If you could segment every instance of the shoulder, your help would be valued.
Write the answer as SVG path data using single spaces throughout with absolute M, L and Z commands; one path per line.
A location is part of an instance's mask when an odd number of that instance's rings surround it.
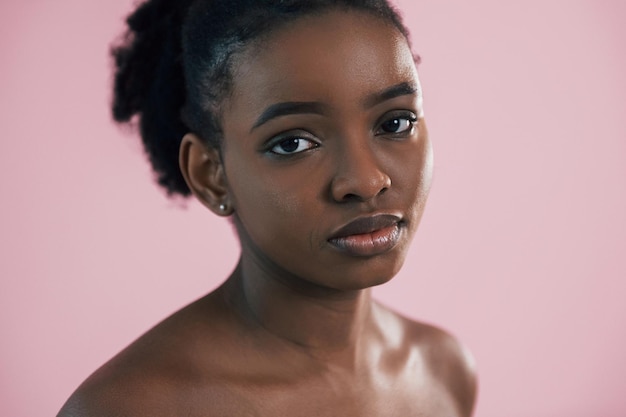
M 448 388 L 465 415 L 472 415 L 477 393 L 477 379 L 475 361 L 470 351 L 456 337 L 441 329 L 430 325 L 420 324 L 424 328 L 420 331 L 427 336 L 422 336 L 421 346 L 426 361 L 432 374 Z
M 200 339 L 196 334 L 204 334 L 204 325 L 195 313 L 199 306 L 195 303 L 174 314 L 142 336 L 88 377 L 70 397 L 59 412 L 57 417 L 134 417 L 147 415 L 154 417 L 185 414 L 197 400 L 194 396 L 197 391 L 188 387 L 208 387 L 203 394 L 210 396 L 212 362 L 211 340 Z M 198 350 L 206 354 L 203 359 L 199 360 Z
M 477 394 L 478 385 L 475 361 L 469 349 L 465 346 L 454 336 L 441 328 L 425 323 L 415 321 L 387 309 L 388 313 L 394 316 L 398 327 L 402 329 L 404 343 L 410 351 L 419 354 L 426 371 L 450 393 L 462 414 L 468 416 L 472 414 Z
M 171 391 L 173 386 L 170 382 L 169 375 L 163 373 L 160 365 L 150 369 L 145 360 L 135 357 L 133 350 L 127 348 L 92 374 L 88 379 L 84 381 L 66 402 L 57 417 L 92 417 L 126 416 L 131 417 L 143 415 L 160 416 L 168 407 L 168 398 L 172 398 Z

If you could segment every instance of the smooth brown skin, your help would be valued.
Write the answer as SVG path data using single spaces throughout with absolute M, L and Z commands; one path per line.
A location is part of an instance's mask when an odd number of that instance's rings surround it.
M 432 154 L 423 118 L 400 135 L 381 132 L 381 123 L 407 113 L 421 114 L 420 91 L 374 102 L 370 99 L 400 82 L 420 86 L 412 56 L 404 37 L 388 23 L 358 12 L 336 11 L 295 21 L 245 49 L 235 60 L 234 89 L 222 108 L 224 139 L 221 156 L 192 133 L 184 137 L 180 157 L 182 171 L 196 197 L 217 214 L 232 215 L 241 241 L 241 259 L 235 271 L 219 289 L 170 316 L 94 373 L 70 398 L 58 416 L 399 416 L 471 416 L 477 383 L 470 358 L 456 340 L 442 330 L 406 319 L 371 300 L 371 287 L 389 280 L 399 271 L 422 213 L 431 182 Z M 337 229 L 356 218 L 381 213 L 394 213 L 404 218 L 400 241 L 389 251 L 368 257 L 353 256 L 330 245 L 328 239 Z M 318 147 L 281 159 L 269 152 L 264 143 L 280 134 L 293 131 Z M 304 113 L 280 116 L 252 129 L 261 112 L 272 104 L 290 101 L 320 103 L 321 114 Z M 227 204 L 226 212 L 219 211 L 219 204 Z

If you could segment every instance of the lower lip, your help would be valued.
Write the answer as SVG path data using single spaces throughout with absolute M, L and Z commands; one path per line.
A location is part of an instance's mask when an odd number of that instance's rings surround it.
M 368 233 L 342 237 L 328 240 L 333 246 L 354 256 L 366 257 L 373 256 L 385 253 L 389 251 L 395 247 L 399 241 L 401 233 L 400 226 L 396 223 L 395 225 Z

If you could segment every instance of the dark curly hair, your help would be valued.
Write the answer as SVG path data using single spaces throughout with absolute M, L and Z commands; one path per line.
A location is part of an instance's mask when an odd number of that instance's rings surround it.
M 385 0 L 146 0 L 127 19 L 128 28 L 121 41 L 111 49 L 115 65 L 114 94 L 112 106 L 113 118 L 118 122 L 138 123 L 143 144 L 159 183 L 171 195 L 187 196 L 191 193 L 178 167 L 178 153 L 182 137 L 189 132 L 194 132 L 204 139 L 208 145 L 219 148 L 222 137 L 219 120 L 219 103 L 229 91 L 232 80 L 230 67 L 233 55 L 254 40 L 294 20 L 307 15 L 318 14 L 331 9 L 358 10 L 372 14 L 392 24 L 408 39 L 408 32 L 396 10 Z

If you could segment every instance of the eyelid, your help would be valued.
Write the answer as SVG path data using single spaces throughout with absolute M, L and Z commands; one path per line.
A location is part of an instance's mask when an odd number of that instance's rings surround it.
M 391 119 L 398 118 L 404 118 L 414 120 L 418 119 L 418 112 L 413 110 L 403 109 L 405 110 L 393 110 L 385 113 L 379 120 L 379 124 L 380 124 Z

